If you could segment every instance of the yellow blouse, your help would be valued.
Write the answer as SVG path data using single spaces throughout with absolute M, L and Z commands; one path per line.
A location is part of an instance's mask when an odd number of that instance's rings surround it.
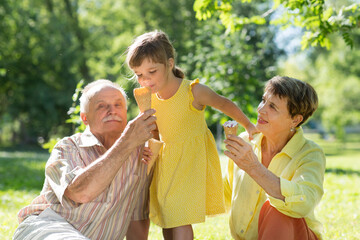
M 156 94 L 152 94 L 152 108 L 156 109 L 157 124 L 160 134 L 160 138 L 164 143 L 160 156 L 155 165 L 153 178 L 150 189 L 150 219 L 156 224 L 163 228 L 169 228 L 196 223 L 205 222 L 205 215 L 213 215 L 225 212 L 223 189 L 221 171 L 219 158 L 214 138 L 206 124 L 204 114 L 204 109 L 200 110 L 195 109 L 192 104 L 194 100 L 191 89 L 193 85 L 198 84 L 198 79 L 192 82 L 188 80 L 183 80 L 175 95 L 166 100 L 159 99 Z
M 296 133 L 279 153 L 271 161 L 268 169 L 276 175 L 280 177 L 281 193 L 285 197 L 285 201 L 280 200 L 267 195 L 263 189 L 247 174 L 235 165 L 233 161 L 229 158 L 228 168 L 228 172 L 224 181 L 225 199 L 228 209 L 230 209 L 230 228 L 232 236 L 236 239 L 257 239 L 258 233 L 258 219 L 261 208 L 265 201 L 269 199 L 272 206 L 284 214 L 296 218 L 304 218 L 310 229 L 321 239 L 322 224 L 314 217 L 314 209 L 321 199 L 323 192 L 323 184 L 326 162 L 324 154 L 321 148 L 313 142 L 304 138 L 302 127 L 299 127 Z M 261 160 L 261 143 L 263 135 L 259 133 L 250 143 L 260 162 Z M 240 136 L 249 141 L 244 133 Z

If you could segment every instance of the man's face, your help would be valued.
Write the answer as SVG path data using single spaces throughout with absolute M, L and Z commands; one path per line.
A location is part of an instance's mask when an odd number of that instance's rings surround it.
M 90 99 L 88 111 L 85 115 L 85 121 L 83 120 L 85 124 L 90 126 L 90 129 L 93 134 L 98 137 L 104 137 L 108 134 L 112 135 L 116 134 L 120 135 L 126 127 L 127 121 L 127 113 L 126 102 L 123 96 L 120 91 L 114 88 L 110 87 L 106 87 L 102 89 Z

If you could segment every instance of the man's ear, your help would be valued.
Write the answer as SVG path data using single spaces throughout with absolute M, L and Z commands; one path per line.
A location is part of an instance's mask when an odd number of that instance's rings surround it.
M 87 116 L 86 118 L 86 113 L 82 113 L 81 111 L 80 116 L 82 120 L 85 125 L 88 125 Z
M 293 123 L 294 127 L 296 127 L 302 122 L 303 118 L 303 116 L 299 114 L 293 117 Z

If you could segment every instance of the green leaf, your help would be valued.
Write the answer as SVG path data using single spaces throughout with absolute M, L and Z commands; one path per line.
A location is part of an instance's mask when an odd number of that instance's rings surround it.
M 42 145 L 42 146 L 44 149 L 48 149 L 49 153 L 51 153 L 54 147 L 59 140 L 60 142 L 60 138 L 53 138 L 51 139 L 47 142 Z
M 262 25 L 266 23 L 266 22 L 265 18 L 264 18 L 260 16 L 254 16 L 250 18 L 250 22 L 254 23 L 258 25 Z

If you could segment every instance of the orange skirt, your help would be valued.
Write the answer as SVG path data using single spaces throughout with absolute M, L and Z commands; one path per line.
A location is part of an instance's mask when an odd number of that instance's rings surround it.
M 281 213 L 270 204 L 269 200 L 264 203 L 261 209 L 259 217 L 258 228 L 258 240 L 319 240 L 316 236 L 309 227 L 308 227 L 304 218 L 293 218 L 285 215 Z

